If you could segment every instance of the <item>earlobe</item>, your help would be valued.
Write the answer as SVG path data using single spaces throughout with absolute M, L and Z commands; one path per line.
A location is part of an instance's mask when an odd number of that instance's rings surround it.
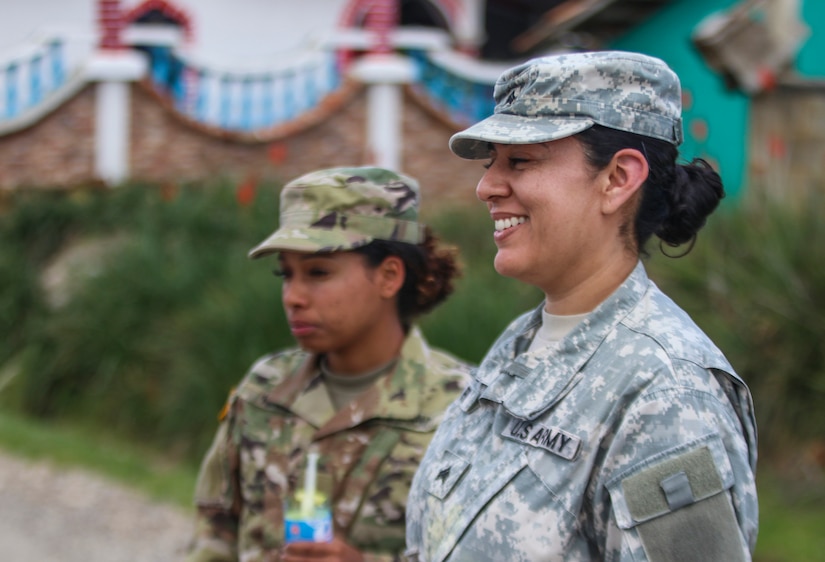
M 618 151 L 614 156 L 607 168 L 608 180 L 603 193 L 602 210 L 603 214 L 611 214 L 617 212 L 641 187 L 648 177 L 649 167 L 646 159 L 638 150 L 629 148 Z

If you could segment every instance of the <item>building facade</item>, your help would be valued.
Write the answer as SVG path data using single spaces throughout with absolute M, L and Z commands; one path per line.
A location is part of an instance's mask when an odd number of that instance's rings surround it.
M 450 134 L 492 112 L 492 84 L 503 69 L 537 54 L 573 49 L 614 48 L 640 51 L 663 58 L 682 76 L 685 113 L 685 155 L 705 157 L 718 168 L 734 198 L 749 184 L 764 184 L 763 191 L 776 191 L 784 182 L 809 185 L 823 179 L 822 103 L 825 60 L 815 54 L 821 47 L 825 5 L 811 0 L 627 0 L 608 2 L 581 0 L 535 0 L 513 3 L 496 0 L 315 0 L 289 3 L 240 0 L 229 5 L 219 0 L 44 0 L 7 9 L 0 25 L 0 189 L 69 188 L 94 182 L 116 186 L 126 181 L 185 182 L 215 178 L 287 180 L 312 168 L 371 163 L 401 170 L 421 179 L 423 190 L 442 198 L 471 198 L 481 167 L 451 155 L 446 146 Z M 783 119 L 789 99 L 797 118 Z

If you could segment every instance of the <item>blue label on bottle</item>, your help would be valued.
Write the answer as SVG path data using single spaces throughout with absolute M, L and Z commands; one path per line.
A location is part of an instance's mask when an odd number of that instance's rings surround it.
M 330 542 L 333 538 L 331 514 L 327 513 L 327 515 L 308 519 L 292 519 L 288 517 L 285 521 L 285 543 L 302 541 L 319 542 Z

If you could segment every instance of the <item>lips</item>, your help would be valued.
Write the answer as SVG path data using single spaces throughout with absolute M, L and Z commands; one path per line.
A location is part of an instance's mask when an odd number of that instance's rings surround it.
M 291 332 L 294 337 L 299 338 L 306 337 L 312 335 L 317 329 L 315 325 L 310 323 L 304 322 L 293 321 L 289 323 Z

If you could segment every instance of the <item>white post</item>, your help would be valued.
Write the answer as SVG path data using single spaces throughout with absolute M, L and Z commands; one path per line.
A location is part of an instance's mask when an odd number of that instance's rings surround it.
M 371 164 L 401 172 L 401 156 L 402 85 L 414 80 L 416 73 L 415 66 L 409 58 L 394 54 L 375 54 L 364 56 L 355 63 L 352 73 L 355 77 L 368 85 L 367 134 L 367 153 Z
M 99 51 L 89 62 L 86 68 L 87 77 L 98 82 L 96 91 L 95 126 L 95 152 L 94 171 L 96 176 L 108 185 L 116 185 L 127 179 L 129 174 L 130 130 L 130 82 L 141 78 L 146 70 L 146 60 L 136 52 L 126 51 Z
M 394 84 L 375 84 L 370 86 L 368 94 L 368 104 L 367 143 L 375 165 L 394 170 L 399 170 L 401 144 L 400 140 L 401 96 L 400 86 Z
M 95 175 L 111 186 L 117 184 L 126 178 L 128 174 L 129 133 L 130 129 L 129 110 L 130 93 L 128 83 L 124 82 L 101 82 L 97 84 L 95 152 Z

